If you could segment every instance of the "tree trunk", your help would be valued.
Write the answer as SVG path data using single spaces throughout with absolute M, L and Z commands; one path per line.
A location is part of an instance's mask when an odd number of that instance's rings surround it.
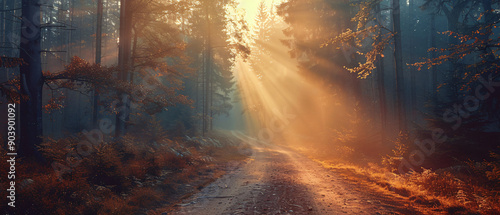
M 210 107 L 211 101 L 211 85 L 212 61 L 211 56 L 212 58 L 211 48 L 212 50 L 211 43 L 211 23 L 209 15 L 209 11 L 208 2 L 205 2 L 205 9 L 207 25 L 207 30 L 206 45 L 205 49 L 206 53 L 206 59 L 205 84 L 205 93 L 204 110 L 203 123 L 204 123 L 203 127 L 204 127 L 203 133 L 204 137 L 209 130 L 210 130 L 211 118 L 211 105 Z
M 459 31 L 460 24 L 459 21 L 461 15 L 466 5 L 468 4 L 466 0 L 461 0 L 463 1 L 458 1 L 454 2 L 454 5 L 449 9 L 445 8 L 444 12 L 447 18 L 447 22 L 448 30 L 454 33 L 464 33 Z M 449 47 L 459 44 L 459 38 L 454 36 L 449 36 L 448 39 L 448 43 Z M 451 60 L 451 65 L 450 69 L 453 74 L 452 73 L 452 77 L 455 73 L 454 71 L 458 68 L 458 61 L 454 59 Z
M 414 121 L 418 118 L 416 116 L 418 104 L 417 103 L 417 98 L 416 77 L 416 72 L 413 66 L 412 65 L 409 69 L 410 75 L 411 101 L 411 120 Z M 413 64 L 414 38 L 414 33 L 413 35 L 415 24 L 414 19 L 414 15 L 413 10 L 414 0 L 409 0 L 409 17 L 411 21 L 410 28 L 410 32 L 412 32 L 408 35 L 410 43 L 409 54 L 409 62 Z
M 484 21 L 486 25 L 492 22 L 494 22 L 494 16 L 492 6 L 492 2 L 489 0 L 482 0 L 482 3 L 484 11 Z M 483 53 L 485 54 L 485 59 L 492 62 L 495 61 L 495 55 L 491 48 L 483 49 Z M 488 40 L 493 32 L 492 27 L 488 27 L 484 29 L 483 30 L 482 38 L 481 39 L 485 41 Z
M 103 4 L 103 0 L 98 0 L 97 5 L 97 17 L 96 38 L 96 50 L 95 63 L 100 65 L 101 64 L 101 60 L 102 38 L 102 34 Z M 92 122 L 94 127 L 97 127 L 99 106 L 98 108 L 99 95 L 98 90 L 96 85 L 94 85 L 93 107 L 93 122 Z
M 6 19 L 4 22 L 4 26 L 5 32 L 4 30 L 5 37 L 3 41 L 3 46 L 4 46 L 10 49 L 3 49 L 3 54 L 6 56 L 12 57 L 16 57 L 18 56 L 15 51 L 15 44 L 12 44 L 13 40 L 12 36 L 12 32 L 15 32 L 14 27 L 15 26 L 13 22 L 8 22 Z M 8 3 L 5 8 L 7 8 L 11 10 L 15 8 L 15 1 L 6 1 L 4 0 L 4 2 L 8 2 Z M 13 11 L 8 13 L 6 12 L 3 13 L 4 17 L 4 19 L 9 17 L 7 16 L 11 15 L 16 16 L 16 11 Z M 9 77 L 9 73 L 5 72 L 6 76 Z
M 23 96 L 20 103 L 20 125 L 21 129 L 20 136 L 20 155 L 29 158 L 34 158 L 39 160 L 43 160 L 43 158 L 36 148 L 42 141 L 43 130 L 42 129 L 42 93 L 43 79 L 41 63 L 41 34 L 40 21 L 41 13 L 40 6 L 36 0 L 22 0 L 22 14 L 21 29 L 20 52 L 20 57 L 26 62 L 20 68 L 20 72 L 21 92 Z
M 400 7 L 399 0 L 393 0 L 392 3 L 393 10 L 392 11 L 393 26 L 394 40 L 394 57 L 395 65 L 396 87 L 396 96 L 397 110 L 399 121 L 399 130 L 405 132 L 406 130 L 406 115 L 405 111 L 404 88 L 404 78 L 402 58 L 401 28 L 400 23 Z
M 206 88 L 205 85 L 207 84 L 205 80 L 206 74 L 206 55 L 207 55 L 206 51 L 204 51 L 202 61 L 202 70 L 200 73 L 201 93 L 201 99 L 202 119 L 201 123 L 202 133 L 204 137 L 205 135 L 205 120 L 206 122 L 205 115 L 206 117 L 205 100 L 206 100 L 205 93 Z M 206 40 L 205 42 L 205 47 L 206 45 Z
M 132 24 L 132 17 L 130 5 L 131 0 L 121 0 L 120 12 L 119 49 L 118 64 L 120 70 L 118 76 L 119 79 L 125 82 L 129 82 L 129 76 L 131 48 Z M 128 122 L 129 118 L 130 100 L 128 95 L 123 92 L 119 92 L 120 96 L 119 97 L 120 101 L 117 105 L 118 112 L 116 116 L 116 125 L 115 136 L 120 137 L 124 135 L 126 131 L 126 126 Z
M 436 46 L 435 31 L 436 33 L 435 13 L 431 14 L 430 41 L 430 47 L 436 48 Z M 432 66 L 431 70 L 432 74 L 431 76 L 432 78 L 432 84 L 433 98 L 434 102 L 437 101 L 437 91 L 436 91 L 438 83 L 437 78 L 437 71 L 436 66 Z M 436 57 L 436 53 L 437 52 L 434 51 L 430 52 L 430 57 L 431 59 L 435 59 Z
M 379 98 L 380 111 L 381 133 L 381 142 L 383 143 L 385 142 L 386 122 L 387 109 L 386 104 L 385 78 L 385 74 L 384 70 L 385 70 L 384 60 L 382 57 L 377 63 L 377 82 Z M 380 16 L 382 11 L 380 9 L 380 4 L 376 7 L 377 13 L 377 20 L 381 20 Z M 379 31 L 379 37 L 383 36 L 382 35 L 381 31 Z M 380 43 L 380 38 L 379 41 Z
M 212 69 L 211 48 L 210 27 L 208 31 L 206 50 L 206 63 L 205 80 L 206 84 L 205 85 L 205 99 L 204 110 L 205 108 L 204 124 L 205 132 L 208 132 L 210 129 L 210 124 L 211 118 L 210 120 L 211 105 L 210 107 L 211 101 L 211 77 Z
M 2 17 L 1 18 L 0 23 L 0 27 L 4 33 L 3 32 L 0 36 L 1 37 L 0 42 L 4 47 L 7 44 L 5 43 L 6 39 L 6 35 L 8 35 L 8 33 L 6 30 L 6 17 L 7 11 L 3 11 L 5 12 L 0 13 Z M 6 0 L 3 0 L 1 10 L 7 10 L 6 5 Z M 4 52 L 2 49 L 0 52 L 0 55 L 4 56 Z
M 459 63 L 459 59 L 452 58 L 449 65 L 450 65 L 448 73 L 451 78 L 449 83 L 451 90 L 451 97 L 456 98 L 460 98 L 460 87 L 461 89 L 460 82 L 459 72 L 456 70 L 460 69 Z M 459 28 L 460 26 L 459 19 L 465 5 L 466 4 L 462 2 L 458 2 L 449 12 L 445 13 L 447 18 L 448 24 L 448 30 L 454 33 L 461 33 Z M 455 36 L 448 36 L 448 47 L 452 47 L 459 44 L 460 42 L 459 38 Z

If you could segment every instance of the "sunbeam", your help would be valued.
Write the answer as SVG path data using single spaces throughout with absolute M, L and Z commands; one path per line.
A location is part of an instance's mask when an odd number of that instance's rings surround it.
M 342 120 L 340 116 L 345 115 L 344 108 L 340 105 L 342 98 L 331 91 L 332 85 L 319 84 L 317 79 L 304 77 L 307 75 L 299 72 L 297 60 L 290 57 L 287 47 L 280 41 L 286 37 L 278 31 L 272 38 L 262 40 L 258 39 L 254 42 L 256 50 L 250 58 L 246 60 L 240 59 L 236 62 L 235 73 L 238 89 L 241 95 L 243 107 L 243 113 L 246 117 L 250 133 L 264 141 L 276 143 L 285 141 L 287 145 L 306 146 L 308 141 L 322 141 L 326 139 L 329 123 Z

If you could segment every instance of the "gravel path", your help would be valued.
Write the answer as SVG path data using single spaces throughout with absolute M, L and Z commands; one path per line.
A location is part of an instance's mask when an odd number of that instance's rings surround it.
M 390 195 L 379 192 L 349 180 L 343 176 L 337 176 L 331 171 L 324 168 L 319 164 L 302 155 L 283 147 L 272 145 L 254 145 L 251 158 L 239 168 L 235 169 L 204 188 L 198 193 L 180 203 L 176 209 L 168 214 L 194 214 L 198 215 L 233 214 L 419 214 L 404 198 Z

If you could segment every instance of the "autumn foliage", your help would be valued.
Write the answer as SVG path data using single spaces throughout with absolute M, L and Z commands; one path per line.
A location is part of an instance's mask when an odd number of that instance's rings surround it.
M 212 179 L 202 175 L 204 171 L 216 171 L 213 166 L 216 162 L 227 162 L 226 156 L 230 154 L 235 156 L 240 154 L 235 146 L 228 142 L 224 142 L 218 146 L 204 142 L 176 138 L 175 141 L 166 136 L 165 132 L 155 133 L 163 130 L 157 121 L 150 121 L 151 126 L 136 134 L 128 134 L 118 141 L 106 141 L 91 148 L 91 152 L 86 156 L 68 158 L 67 155 L 78 150 L 78 143 L 84 137 L 82 133 L 76 136 L 59 139 L 46 138 L 41 146 L 40 150 L 49 162 L 67 162 L 71 171 L 66 172 L 62 175 L 57 174 L 50 166 L 37 164 L 32 161 L 21 161 L 20 167 L 18 191 L 16 198 L 16 204 L 17 212 L 23 214 L 132 214 L 162 206 L 168 205 L 167 201 L 173 200 L 186 192 L 179 188 L 195 179 L 201 182 Z M 4 187 L 8 181 L 0 178 L 0 184 Z M 6 154 L 3 148 L 0 148 L 1 156 Z M 2 162 L 2 167 L 7 168 L 8 163 Z M 7 209 L 5 203 L 0 209 Z M 241 155 L 241 159 L 246 156 Z

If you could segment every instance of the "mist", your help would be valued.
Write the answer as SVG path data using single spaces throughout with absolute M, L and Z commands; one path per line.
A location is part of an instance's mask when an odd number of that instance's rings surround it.
M 0 205 L 0 209 L 8 214 L 225 214 L 231 213 L 294 214 L 499 214 L 500 152 L 499 34 L 500 2 L 490 0 L 359 0 L 217 0 L 45 0 L 40 2 L 20 0 L 0 0 L 0 143 L 0 157 L 8 162 L 2 162 L 0 182 L 7 192 L 8 203 Z

